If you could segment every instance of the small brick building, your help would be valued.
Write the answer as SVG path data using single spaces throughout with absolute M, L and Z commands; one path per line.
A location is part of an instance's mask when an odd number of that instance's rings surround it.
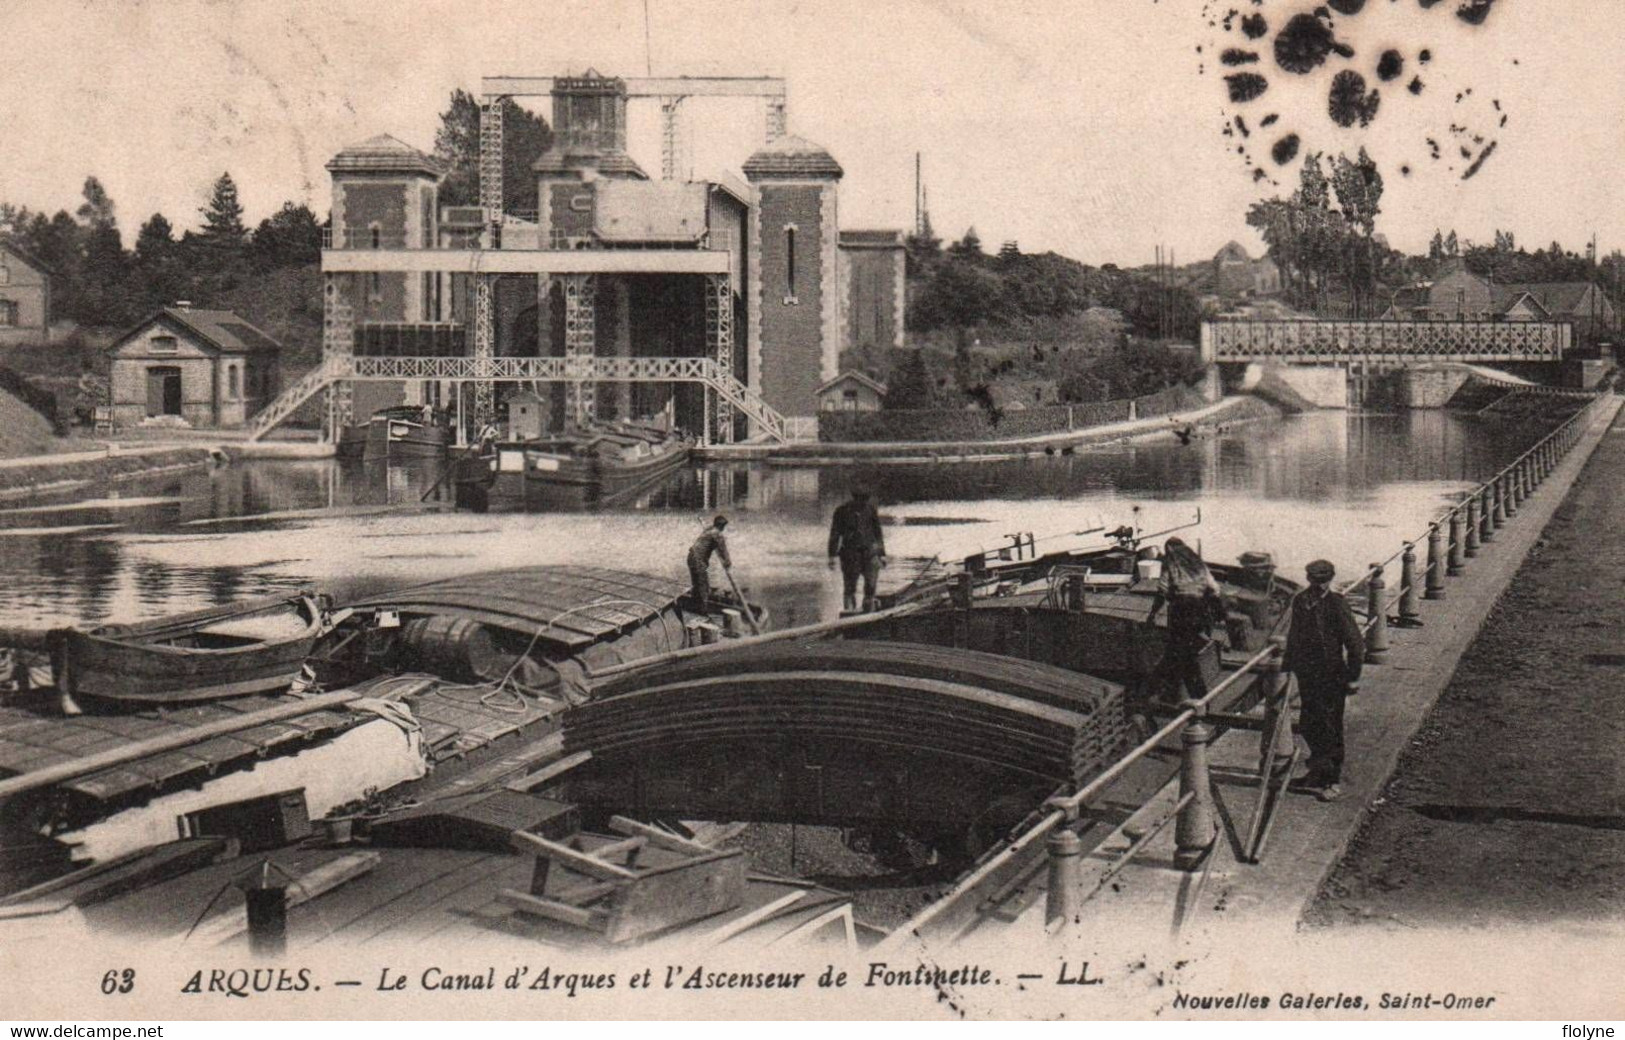
M 154 417 L 177 416 L 195 427 L 239 427 L 277 393 L 279 343 L 232 312 L 196 309 L 183 305 L 162 308 L 122 335 L 111 347 L 110 390 L 113 422 L 117 426 L 132 426 Z
M 49 285 L 51 272 L 45 265 L 5 240 L 0 240 L 0 345 L 29 342 L 45 342 L 48 338 Z
M 840 411 L 878 411 L 882 406 L 887 387 L 860 372 L 847 371 L 821 385 L 816 392 L 821 412 Z

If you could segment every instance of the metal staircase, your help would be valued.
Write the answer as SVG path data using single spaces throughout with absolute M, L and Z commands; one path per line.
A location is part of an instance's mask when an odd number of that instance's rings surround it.
M 699 382 L 750 417 L 760 432 L 776 443 L 789 440 L 789 421 L 712 357 L 474 357 L 470 356 L 392 357 L 333 355 L 307 373 L 248 421 L 248 441 L 256 441 L 289 417 L 303 403 L 335 381 L 445 380 L 530 381 L 580 383 L 611 382 Z
M 335 357 L 324 360 L 277 396 L 273 401 L 253 416 L 247 423 L 247 441 L 256 442 L 272 429 L 284 421 L 311 397 L 325 388 L 338 377 L 337 373 L 348 367 L 344 363 L 349 359 Z

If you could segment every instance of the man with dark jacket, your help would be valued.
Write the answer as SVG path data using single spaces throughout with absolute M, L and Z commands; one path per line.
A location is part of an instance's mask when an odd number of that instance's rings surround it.
M 853 489 L 850 500 L 837 508 L 832 518 L 828 541 L 827 553 L 831 571 L 839 563 L 843 577 L 843 609 L 848 612 L 857 611 L 856 591 L 857 581 L 861 577 L 864 584 L 863 610 L 873 609 L 879 570 L 886 565 L 884 539 L 877 511 L 866 490 Z
M 725 570 L 732 565 L 724 532 L 728 524 L 727 516 L 717 515 L 711 524 L 691 545 L 686 560 L 691 579 L 693 597 L 701 611 L 708 610 L 710 602 L 710 562 L 713 554 L 718 556 Z
M 1290 625 L 1283 667 L 1297 677 L 1301 705 L 1300 730 L 1311 752 L 1301 787 L 1314 792 L 1323 801 L 1333 801 L 1341 796 L 1340 781 L 1344 754 L 1343 723 L 1346 698 L 1358 687 L 1365 653 L 1364 636 L 1344 596 L 1328 587 L 1336 571 L 1330 561 L 1316 560 L 1305 568 L 1309 586 L 1292 599 Z

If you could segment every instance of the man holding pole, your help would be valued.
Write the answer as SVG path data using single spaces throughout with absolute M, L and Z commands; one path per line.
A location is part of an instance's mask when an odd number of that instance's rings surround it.
M 1297 677 L 1301 705 L 1299 729 L 1311 753 L 1300 788 L 1315 793 L 1321 801 L 1334 801 L 1341 796 L 1340 782 L 1344 753 L 1343 727 L 1345 699 L 1358 688 L 1365 652 L 1364 637 L 1345 597 L 1329 587 L 1336 570 L 1330 562 L 1317 559 L 1305 568 L 1309 586 L 1292 599 L 1290 624 L 1283 667 Z
M 702 611 L 709 609 L 711 599 L 709 573 L 710 561 L 713 554 L 718 557 L 725 571 L 732 566 L 724 533 L 729 521 L 725 515 L 717 515 L 710 526 L 692 543 L 687 555 L 687 566 L 690 574 L 694 599 Z
M 862 579 L 864 587 L 863 611 L 873 610 L 879 570 L 887 564 L 884 539 L 877 511 L 867 490 L 853 489 L 849 501 L 836 509 L 832 518 L 827 547 L 830 569 L 835 570 L 838 561 L 843 577 L 843 612 L 857 612 L 856 590 L 858 579 Z

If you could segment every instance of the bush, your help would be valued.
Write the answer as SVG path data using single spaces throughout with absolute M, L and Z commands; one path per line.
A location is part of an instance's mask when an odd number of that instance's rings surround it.
M 61 436 L 66 430 L 58 409 L 56 396 L 49 391 L 33 385 L 23 376 L 9 367 L 0 366 L 0 389 L 21 401 L 51 423 L 54 432 Z

